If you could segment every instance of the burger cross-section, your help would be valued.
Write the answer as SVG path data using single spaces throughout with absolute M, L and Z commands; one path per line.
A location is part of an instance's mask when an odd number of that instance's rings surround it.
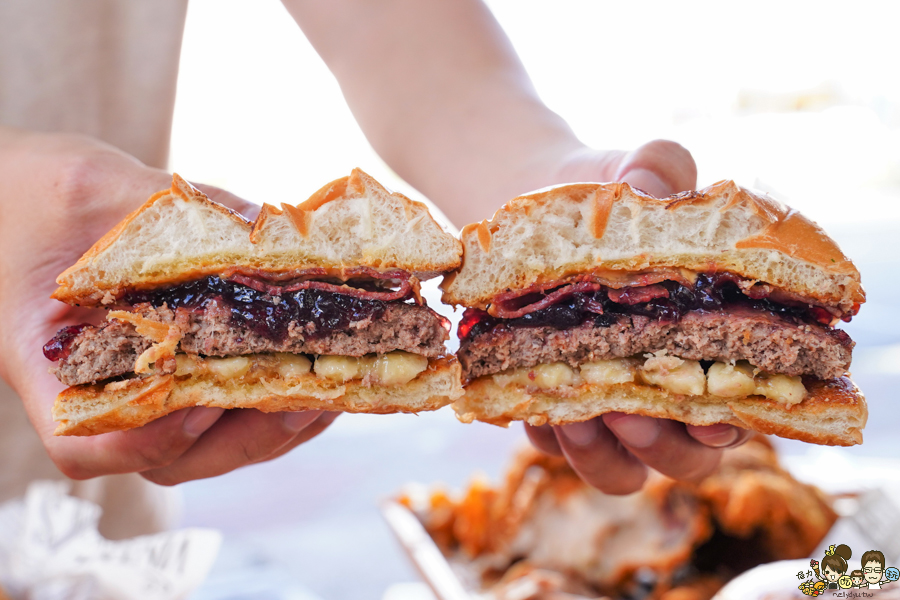
M 445 349 L 451 323 L 427 306 L 419 291 L 419 282 L 459 266 L 461 245 L 432 219 L 426 206 L 389 191 L 358 169 L 349 176 L 328 184 L 301 205 L 264 206 L 254 223 L 213 202 L 176 175 L 171 189 L 156 194 L 92 247 L 79 262 L 59 276 L 55 298 L 71 304 L 111 309 L 102 324 L 65 327 L 44 347 L 45 356 L 57 364 L 50 370 L 67 386 L 53 406 L 59 434 L 88 435 L 139 426 L 178 409 L 193 406 L 259 409 L 265 411 L 317 409 L 372 413 L 415 412 L 440 408 L 461 394 L 459 364 Z
M 571 184 L 515 198 L 488 220 L 463 228 L 464 262 L 443 284 L 445 302 L 467 307 L 458 331 L 466 394 L 453 405 L 462 421 L 479 420 L 499 424 L 521 419 L 533 425 L 578 422 L 612 411 L 667 418 L 698 425 L 723 423 L 820 444 L 850 445 L 861 443 L 867 411 L 863 396 L 847 375 L 854 343 L 836 324 L 851 320 L 865 299 L 858 271 L 818 225 L 771 198 L 739 187 L 732 182 L 721 182 L 702 190 L 658 200 L 622 184 Z
M 187 406 L 251 407 L 266 411 L 320 409 L 381 413 L 433 410 L 452 402 L 459 419 L 504 425 L 519 419 L 533 425 L 573 423 L 616 411 L 706 425 L 722 423 L 820 444 L 860 444 L 868 410 L 863 396 L 848 376 L 854 342 L 837 325 L 851 320 L 865 300 L 858 271 L 820 227 L 782 203 L 727 182 L 664 199 L 653 198 L 624 184 L 569 184 L 514 198 L 489 220 L 464 227 L 459 241 L 439 227 L 423 205 L 388 191 L 358 169 L 352 175 L 328 184 L 301 205 L 264 206 L 254 223 L 213 202 L 179 178 L 112 230 L 59 278 L 55 298 L 72 304 L 110 309 L 103 324 L 64 327 L 43 349 L 54 373 L 67 386 L 53 407 L 60 434 L 86 435 L 137 426 Z M 418 282 L 443 274 L 444 302 L 466 307 L 457 332 L 461 344 L 456 358 L 445 351 L 450 322 L 425 304 Z

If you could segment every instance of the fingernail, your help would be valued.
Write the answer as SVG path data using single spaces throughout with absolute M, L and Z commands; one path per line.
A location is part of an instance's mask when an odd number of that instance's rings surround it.
M 597 423 L 592 420 L 588 421 L 568 424 L 560 426 L 560 430 L 565 438 L 574 445 L 582 447 L 587 446 L 596 440 L 599 434 Z
M 628 446 L 636 448 L 647 448 L 656 442 L 660 433 L 660 426 L 656 419 L 637 415 L 620 414 L 622 415 L 607 415 L 604 419 L 605 423 L 622 443 Z
M 717 448 L 727 447 L 735 443 L 740 435 L 740 433 L 736 427 L 729 425 L 714 425 L 706 427 L 692 427 L 690 432 L 693 437 L 705 445 Z
M 628 183 L 633 187 L 645 192 L 657 198 L 667 198 L 671 193 L 667 184 L 654 173 L 646 169 L 637 168 L 629 171 L 621 177 L 622 181 Z
M 319 411 L 301 411 L 297 412 L 287 412 L 283 413 L 283 424 L 289 431 L 298 432 L 302 430 L 314 421 L 322 413 Z
M 183 429 L 186 434 L 192 437 L 198 437 L 210 428 L 220 417 L 225 410 L 221 408 L 205 407 L 193 407 L 183 421 Z

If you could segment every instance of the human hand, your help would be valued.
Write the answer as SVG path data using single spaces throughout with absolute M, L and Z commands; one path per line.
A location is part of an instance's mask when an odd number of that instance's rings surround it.
M 723 449 L 740 445 L 751 437 L 750 431 L 725 424 L 706 426 L 686 425 L 676 421 L 619 413 L 608 413 L 587 421 L 554 427 L 548 425 L 537 427 L 526 425 L 526 431 L 532 443 L 547 454 L 564 455 L 574 469 L 584 481 L 606 493 L 629 494 L 641 488 L 650 467 L 674 479 L 696 481 L 711 473 L 718 464 Z M 697 173 L 695 164 L 689 152 L 674 142 L 655 140 L 631 152 L 605 152 L 586 149 L 569 156 L 559 171 L 561 181 L 624 181 L 656 197 L 665 197 L 681 191 L 695 189 Z
M 48 373 L 49 364 L 42 354 L 42 347 L 62 326 L 103 320 L 105 311 L 76 308 L 51 299 L 57 275 L 76 262 L 83 253 L 131 211 L 137 209 L 150 195 L 171 185 L 171 174 L 147 167 L 121 151 L 90 138 L 73 135 L 34 133 L 0 127 L 0 270 L 0 375 L 17 391 L 49 455 L 63 474 L 77 480 L 108 474 L 138 472 L 151 481 L 166 485 L 223 474 L 242 466 L 275 458 L 317 435 L 333 421 L 337 414 L 314 411 L 266 414 L 252 409 L 227 411 L 217 408 L 199 407 L 178 411 L 137 429 L 88 437 L 55 437 L 51 411 L 54 399 L 64 386 Z M 253 218 L 259 208 L 221 189 L 199 186 L 212 199 Z

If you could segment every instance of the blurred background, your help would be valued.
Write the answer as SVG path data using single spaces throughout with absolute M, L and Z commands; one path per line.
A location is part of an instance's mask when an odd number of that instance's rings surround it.
M 893 2 L 639 2 L 492 0 L 487 3 L 507 32 L 545 102 L 567 120 L 582 140 L 595 147 L 630 149 L 654 138 L 671 138 L 689 148 L 698 163 L 700 187 L 728 178 L 774 195 L 825 226 L 860 268 L 870 301 L 846 329 L 857 343 L 852 373 L 871 403 L 865 445 L 851 449 L 818 448 L 792 442 L 778 444 L 805 478 L 831 490 L 856 471 L 896 478 L 900 411 L 893 409 L 895 390 L 900 389 L 900 319 L 895 312 L 900 291 L 900 41 L 900 4 Z M 183 484 L 184 526 L 209 526 L 225 532 L 225 544 L 212 576 L 195 597 L 206 599 L 423 598 L 416 576 L 378 514 L 378 503 L 408 482 L 443 482 L 451 489 L 462 487 L 477 470 L 495 480 L 524 435 L 520 426 L 506 430 L 482 424 L 462 426 L 448 409 L 427 415 L 342 416 L 325 434 L 281 459 L 214 479 Z M 359 166 L 387 185 L 421 201 L 425 198 L 397 177 L 371 149 L 344 102 L 337 83 L 277 0 L 191 0 L 182 54 L 170 168 L 192 180 L 215 184 L 257 203 L 300 202 L 325 183 Z

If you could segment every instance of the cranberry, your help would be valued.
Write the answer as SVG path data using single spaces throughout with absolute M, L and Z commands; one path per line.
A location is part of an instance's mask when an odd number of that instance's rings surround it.
M 468 337 L 470 333 L 476 336 L 478 332 L 471 331 L 482 322 L 492 321 L 496 321 L 485 311 L 473 308 L 466 308 L 459 323 L 457 332 L 460 339 Z
M 724 310 L 731 306 L 743 306 L 772 313 L 792 323 L 822 323 L 824 309 L 812 306 L 779 304 L 765 297 L 751 298 L 744 294 L 737 284 L 739 280 L 735 275 L 723 274 L 700 274 L 692 287 L 673 281 L 666 281 L 647 287 L 652 289 L 626 288 L 613 294 L 614 302 L 606 290 L 595 292 L 579 292 L 563 298 L 557 303 L 514 319 L 497 319 L 482 310 L 467 309 L 459 326 L 458 335 L 460 339 L 467 339 L 490 331 L 497 326 L 522 327 L 550 326 L 559 329 L 575 327 L 589 319 L 598 327 L 611 326 L 619 315 L 640 315 L 668 323 L 676 323 L 688 312 L 697 310 L 708 311 Z
M 43 354 L 49 360 L 54 362 L 68 358 L 70 351 L 72 342 L 85 327 L 91 327 L 85 323 L 83 324 L 68 326 L 61 328 L 52 339 L 43 346 Z
M 351 323 L 381 316 L 385 311 L 386 302 L 311 288 L 273 296 L 245 285 L 211 276 L 204 279 L 164 289 L 131 292 L 122 299 L 125 304 L 133 305 L 145 302 L 157 307 L 165 304 L 170 308 L 203 308 L 209 301 L 217 300 L 231 311 L 230 322 L 232 326 L 250 329 L 261 336 L 274 341 L 281 341 L 287 337 L 290 323 L 295 321 L 306 327 L 305 336 L 311 338 L 322 337 L 336 331 L 344 331 L 350 328 Z

